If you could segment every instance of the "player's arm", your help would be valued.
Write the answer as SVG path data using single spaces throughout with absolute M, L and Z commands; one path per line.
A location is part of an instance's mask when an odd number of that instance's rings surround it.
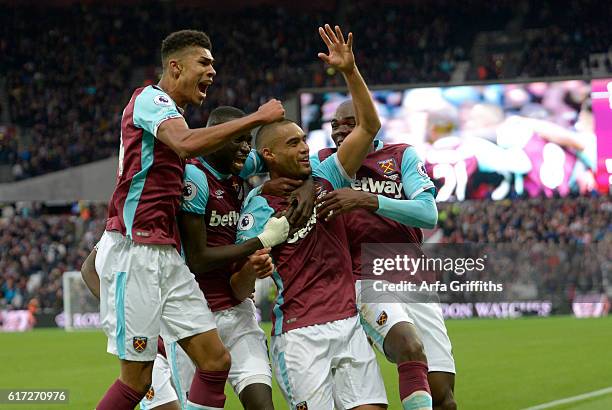
M 181 237 L 182 247 L 186 258 L 186 262 L 192 273 L 198 274 L 210 271 L 229 264 L 237 259 L 243 259 L 264 246 L 260 242 L 256 237 L 239 245 L 233 245 L 214 247 L 207 247 L 207 237 L 205 219 L 204 214 L 199 214 L 188 212 L 180 212 L 178 216 L 178 223 Z
M 424 164 L 417 155 L 413 147 L 409 147 L 404 152 L 401 165 L 402 183 L 404 193 L 407 199 L 395 199 L 367 192 L 353 190 L 348 188 L 332 191 L 318 201 L 321 205 L 317 213 L 326 219 L 359 208 L 365 209 L 408 226 L 430 229 L 436 226 L 438 215 L 434 194 L 435 189 L 433 183 L 426 174 Z
M 94 248 L 87 257 L 83 263 L 81 267 L 81 271 L 82 277 L 86 285 L 92 294 L 99 300 L 100 298 L 100 279 L 96 271 L 95 266 L 95 260 L 97 252 L 96 248 Z
M 280 101 L 273 99 L 259 107 L 258 111 L 244 117 L 213 126 L 204 128 L 190 129 L 183 118 L 172 118 L 162 122 L 157 129 L 157 138 L 172 149 L 182 158 L 191 158 L 211 153 L 223 146 L 229 139 L 237 135 L 249 132 L 252 128 L 284 118 L 284 110 Z
M 187 265 L 194 274 L 207 272 L 248 256 L 257 250 L 269 246 L 273 246 L 285 240 L 288 232 L 288 224 L 285 218 L 273 218 L 269 226 L 265 227 L 260 235 L 240 244 L 215 247 L 208 247 L 206 230 L 205 215 L 208 198 L 208 184 L 204 173 L 191 163 L 185 167 L 185 177 L 184 184 L 186 188 L 178 217 L 178 222 L 182 245 L 186 258 Z
M 269 254 L 272 248 L 265 248 L 257 251 L 249 257 L 240 270 L 232 275 L 230 279 L 230 284 L 234 297 L 239 300 L 243 300 L 250 297 L 254 293 L 256 279 L 262 279 L 272 274 L 274 270 L 274 266 L 271 258 Z
M 343 142 L 337 152 L 338 159 L 345 172 L 349 175 L 354 175 L 360 167 L 369 150 L 371 144 L 381 126 L 372 98 L 365 82 L 357 68 L 352 50 L 353 36 L 350 32 L 346 43 L 339 27 L 335 25 L 335 33 L 328 24 L 324 28 L 319 27 L 319 34 L 329 49 L 329 54 L 319 53 L 318 56 L 324 61 L 342 73 L 345 80 L 354 105 L 356 121 L 356 126 Z

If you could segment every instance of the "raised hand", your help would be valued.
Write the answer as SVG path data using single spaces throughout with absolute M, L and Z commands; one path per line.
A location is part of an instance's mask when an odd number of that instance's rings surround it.
M 335 68 L 343 73 L 349 73 L 355 69 L 355 61 L 352 49 L 353 38 L 352 33 L 348 33 L 348 39 L 346 43 L 343 34 L 339 26 L 335 26 L 335 33 L 328 23 L 323 27 L 319 27 L 319 33 L 322 39 L 328 48 L 328 54 L 322 53 L 318 53 L 318 57 L 326 63 Z
M 284 108 L 279 100 L 272 99 L 267 102 L 259 107 L 257 113 L 264 124 L 270 123 L 284 119 L 285 112 Z

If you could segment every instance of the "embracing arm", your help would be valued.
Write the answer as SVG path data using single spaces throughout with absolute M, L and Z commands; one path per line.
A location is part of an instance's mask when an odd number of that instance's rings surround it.
M 162 122 L 157 131 L 157 138 L 168 146 L 182 158 L 189 158 L 209 154 L 220 148 L 233 136 L 250 131 L 254 127 L 284 118 L 284 110 L 279 100 L 271 100 L 260 107 L 258 111 L 244 117 L 213 126 L 204 128 L 190 129 L 183 118 L 172 118 Z
M 396 221 L 407 226 L 431 229 L 436 226 L 438 215 L 437 209 L 434 197 L 429 191 L 418 194 L 413 200 L 404 200 L 388 198 L 381 195 L 377 195 L 378 203 L 378 208 L 375 212 L 380 215 Z
M 205 216 L 203 215 L 187 212 L 180 212 L 178 218 L 179 229 L 181 233 L 181 238 L 187 264 L 192 272 L 195 274 L 207 272 L 229 264 L 235 260 L 242 259 L 253 253 L 257 250 L 263 248 L 261 241 L 256 237 L 241 243 L 216 247 L 208 247 L 205 220 Z

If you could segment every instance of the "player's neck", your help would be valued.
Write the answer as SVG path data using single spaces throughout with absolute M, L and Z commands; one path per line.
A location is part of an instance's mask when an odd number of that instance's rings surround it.
M 176 92 L 176 85 L 173 84 L 171 79 L 164 74 L 163 74 L 157 86 L 169 95 L 176 104 L 179 107 L 184 110 L 186 107 L 187 103 L 183 100 L 178 92 Z

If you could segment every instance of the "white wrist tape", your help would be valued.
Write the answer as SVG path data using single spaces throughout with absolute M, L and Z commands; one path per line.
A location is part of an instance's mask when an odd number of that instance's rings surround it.
M 264 247 L 272 247 L 277 245 L 285 241 L 288 235 L 289 229 L 289 224 L 287 219 L 284 215 L 280 218 L 272 217 L 266 224 L 262 233 L 257 236 L 261 242 Z

